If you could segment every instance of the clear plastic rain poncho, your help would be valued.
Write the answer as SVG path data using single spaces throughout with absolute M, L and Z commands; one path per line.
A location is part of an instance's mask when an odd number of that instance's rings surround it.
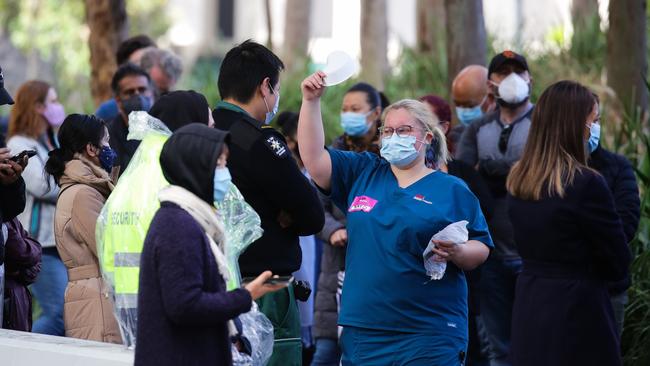
M 137 298 L 139 275 L 139 262 L 143 244 L 150 224 L 160 205 L 157 197 L 160 190 L 170 184 L 165 180 L 160 167 L 159 158 L 162 147 L 172 133 L 161 121 L 150 116 L 145 112 L 132 112 L 129 116 L 129 139 L 142 140 L 129 165 L 120 178 L 99 215 L 96 227 L 96 238 L 98 255 L 102 274 L 112 292 L 115 312 L 124 342 L 129 347 L 135 347 L 137 320 Z
M 245 202 L 243 197 L 237 188 L 231 184 L 230 188 L 223 201 L 214 203 L 224 223 L 224 230 L 226 234 L 225 253 L 231 275 L 226 289 L 232 290 L 241 287 L 241 276 L 238 263 L 239 256 L 251 243 L 261 237 L 262 233 L 260 218 L 250 205 Z M 232 345 L 232 357 L 234 366 L 261 366 L 266 364 L 271 356 L 273 350 L 274 332 L 272 324 L 268 318 L 258 310 L 257 305 L 254 301 L 251 310 L 247 313 L 240 315 L 239 319 L 242 324 L 243 336 L 250 342 L 252 351 L 251 355 L 240 352 Z
M 169 184 L 163 176 L 159 161 L 160 151 L 172 132 L 159 120 L 143 112 L 132 112 L 129 116 L 129 139 L 137 139 L 142 141 L 101 212 L 97 221 L 96 234 L 99 258 L 103 277 L 108 282 L 115 305 L 115 312 L 125 344 L 133 348 L 136 342 L 137 312 L 137 295 L 139 275 L 139 261 L 145 237 L 153 217 L 160 206 L 157 193 Z M 223 201 L 216 204 L 217 210 L 224 223 L 226 237 L 224 249 L 231 275 L 226 289 L 231 290 L 241 286 L 241 276 L 238 264 L 239 255 L 254 241 L 262 236 L 261 221 L 258 214 L 245 201 L 238 189 L 232 184 Z M 233 346 L 234 365 L 264 365 L 271 356 L 273 345 L 273 326 L 254 304 L 250 312 L 240 315 L 243 336 L 250 342 L 253 355 L 240 354 Z

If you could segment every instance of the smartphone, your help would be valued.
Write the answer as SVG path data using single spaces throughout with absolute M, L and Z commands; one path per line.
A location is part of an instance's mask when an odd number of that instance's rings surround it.
M 294 276 L 275 276 L 265 281 L 265 284 L 275 285 L 278 284 L 288 284 L 292 282 L 294 278 L 292 277 Z M 249 283 L 255 280 L 257 278 L 255 277 L 244 277 L 242 280 L 243 283 Z
M 26 156 L 29 158 L 30 158 L 36 155 L 38 153 L 34 150 L 25 150 L 20 153 L 10 158 L 10 160 L 18 163 L 19 162 Z

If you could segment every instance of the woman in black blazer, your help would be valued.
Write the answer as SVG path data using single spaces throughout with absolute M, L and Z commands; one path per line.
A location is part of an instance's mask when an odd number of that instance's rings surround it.
M 548 87 L 541 96 L 533 113 L 529 137 L 522 159 L 513 167 L 507 182 L 509 213 L 514 227 L 517 246 L 523 261 L 523 270 L 517 281 L 512 322 L 511 358 L 513 365 L 621 365 L 620 347 L 606 282 L 623 279 L 627 274 L 631 258 L 620 219 L 616 212 L 611 193 L 601 175 L 587 167 L 587 143 L 592 125 L 598 123 L 599 113 L 595 97 L 587 88 L 573 81 L 562 81 Z

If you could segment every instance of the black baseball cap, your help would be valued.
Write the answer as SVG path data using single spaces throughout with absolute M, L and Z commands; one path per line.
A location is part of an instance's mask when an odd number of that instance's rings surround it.
M 488 77 L 500 67 L 504 64 L 508 63 L 512 63 L 517 64 L 523 68 L 528 71 L 529 69 L 527 62 L 524 56 L 521 55 L 509 50 L 506 50 L 494 56 L 491 61 L 488 68 Z
M 0 68 L 0 105 L 4 105 L 9 104 L 11 105 L 15 103 L 14 102 L 12 98 L 9 93 L 8 93 L 4 87 L 4 79 L 1 67 Z

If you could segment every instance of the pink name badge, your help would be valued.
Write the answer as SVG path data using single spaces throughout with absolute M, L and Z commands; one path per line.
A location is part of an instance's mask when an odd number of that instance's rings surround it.
M 358 196 L 354 198 L 354 199 L 348 211 L 349 212 L 357 212 L 361 211 L 366 212 L 370 212 L 375 206 L 378 201 L 370 197 L 366 196 Z

